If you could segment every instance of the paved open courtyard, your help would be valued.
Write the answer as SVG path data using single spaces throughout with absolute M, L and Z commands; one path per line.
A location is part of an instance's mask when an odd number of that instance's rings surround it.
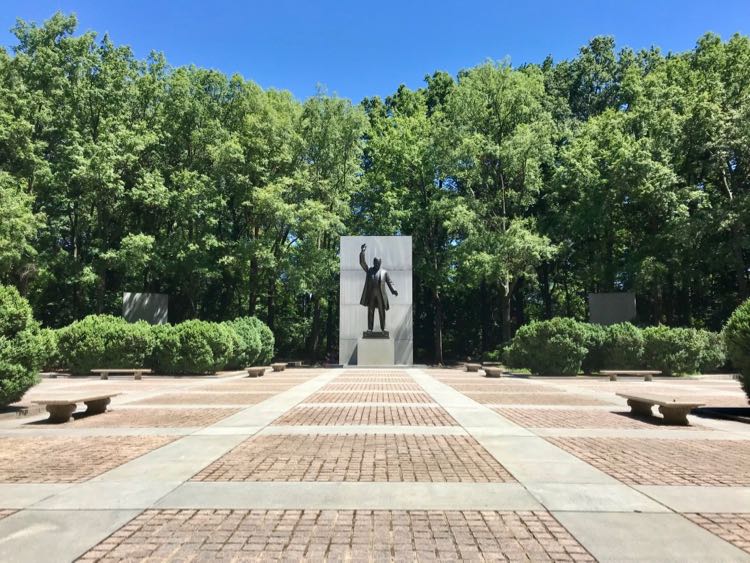
M 690 415 L 691 427 L 666 426 L 659 418 L 634 418 L 617 392 L 644 391 L 703 401 L 713 406 L 746 406 L 738 381 L 724 379 L 607 381 L 590 379 L 488 378 L 456 369 L 408 369 L 291 369 L 252 380 L 239 375 L 216 378 L 46 379 L 21 401 L 104 392 L 118 393 L 107 412 L 58 425 L 45 423 L 46 413 L 0 417 L 0 561 L 391 561 L 481 560 L 500 561 L 750 561 L 750 424 Z

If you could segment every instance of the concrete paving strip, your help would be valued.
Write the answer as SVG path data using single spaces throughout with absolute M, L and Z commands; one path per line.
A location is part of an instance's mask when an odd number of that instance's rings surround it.
M 46 498 L 59 493 L 74 485 L 72 484 L 45 484 L 23 483 L 2 483 L 0 486 L 0 508 L 5 509 L 22 509 L 32 505 Z
M 671 512 L 668 508 L 639 493 L 627 485 L 618 484 L 526 483 L 526 488 L 550 511 L 614 512 Z
M 656 429 L 594 429 L 572 428 L 536 428 L 532 429 L 534 433 L 540 436 L 551 437 L 614 438 L 663 439 L 686 440 L 750 440 L 750 435 L 729 433 L 720 431 L 689 429 Z
M 386 425 L 350 425 L 328 426 L 298 426 L 266 426 L 258 435 L 323 435 L 346 434 L 388 434 L 411 435 L 459 435 L 464 436 L 468 435 L 466 430 L 458 426 L 408 426 Z
M 750 555 L 677 514 L 634 513 L 570 512 L 561 511 L 552 513 L 568 531 L 598 560 L 604 562 L 622 562 L 626 561 L 683 563 L 688 562 L 741 562 L 750 561 Z
M 263 427 L 258 426 L 254 427 L 246 427 L 239 426 L 235 427 L 211 427 L 203 428 L 193 433 L 194 436 L 215 436 L 238 435 L 248 437 L 255 434 L 260 431 Z
M 518 483 L 412 483 L 336 482 L 321 483 L 293 482 L 188 482 L 177 488 L 157 503 L 156 508 L 204 508 L 233 509 L 248 508 L 281 509 L 444 510 L 539 510 L 543 507 Z
M 750 487 L 721 487 L 699 486 L 674 486 L 641 485 L 633 487 L 638 490 L 675 511 L 683 513 L 692 512 L 702 512 L 715 513 L 719 512 L 734 513 L 750 513 Z
M 243 427 L 266 426 L 317 391 L 339 375 L 335 370 L 330 370 L 318 376 L 289 390 L 280 393 L 264 401 L 215 423 L 212 427 L 234 427 L 239 426 Z
M 138 514 L 137 510 L 106 511 L 94 510 L 71 510 L 49 511 L 25 510 L 0 520 L 0 561 L 7 563 L 16 563 L 63 561 L 73 561 L 88 550 L 92 546 L 103 540 Z
M 526 430 L 497 413 L 433 378 L 422 370 L 409 370 L 410 375 L 499 462 L 522 484 L 588 484 L 615 485 L 619 482 L 582 460 Z M 619 497 L 612 497 L 606 489 L 602 489 L 602 497 L 597 501 L 603 506 L 612 506 Z M 636 499 L 632 496 L 620 498 L 623 502 L 619 510 L 630 510 Z M 501 429 L 501 432 L 488 432 L 487 429 Z M 650 500 L 644 497 L 639 501 L 648 504 Z M 643 496 L 633 490 L 634 497 Z

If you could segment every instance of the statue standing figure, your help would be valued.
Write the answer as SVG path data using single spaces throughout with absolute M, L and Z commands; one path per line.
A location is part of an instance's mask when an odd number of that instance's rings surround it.
M 374 309 L 378 309 L 381 332 L 387 336 L 385 318 L 386 312 L 389 308 L 389 302 L 386 290 L 386 285 L 394 296 L 398 296 L 388 272 L 381 268 L 381 259 L 377 257 L 373 258 L 373 266 L 368 268 L 365 256 L 366 244 L 362 244 L 359 259 L 360 264 L 366 274 L 366 278 L 360 302 L 361 305 L 368 308 L 368 332 L 372 333 L 374 321 Z

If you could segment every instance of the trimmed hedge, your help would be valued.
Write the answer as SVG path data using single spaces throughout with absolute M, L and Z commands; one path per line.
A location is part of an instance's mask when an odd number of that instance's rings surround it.
M 45 347 L 49 349 L 49 362 L 78 374 L 88 374 L 92 368 L 121 368 L 148 367 L 160 374 L 208 374 L 227 368 L 232 369 L 244 368 L 264 359 L 266 364 L 272 358 L 274 338 L 269 328 L 259 319 L 245 317 L 222 323 L 192 320 L 175 325 L 150 325 L 144 322 L 129 323 L 123 319 L 107 315 L 92 315 L 59 330 L 45 334 Z
M 246 317 L 248 323 L 255 324 L 260 336 L 261 346 L 261 352 L 255 362 L 259 365 L 265 365 L 270 363 L 274 357 L 275 353 L 275 338 L 273 333 L 269 327 L 262 321 L 254 317 Z
M 227 367 L 234 369 L 240 369 L 254 365 L 262 353 L 262 345 L 260 324 L 256 319 L 249 317 L 241 317 L 225 323 L 233 329 L 239 337 L 239 343 Z
M 38 373 L 46 359 L 45 339 L 41 336 L 38 323 L 33 319 L 31 307 L 13 286 L 0 286 L 0 406 L 19 401 L 26 391 L 39 381 Z
M 240 338 L 234 330 L 222 324 L 198 320 L 190 320 L 176 325 L 161 325 L 154 327 L 155 345 L 152 357 L 152 368 L 161 373 L 170 374 L 199 374 L 214 373 L 227 365 L 234 354 L 234 345 Z
M 568 318 L 558 318 L 547 321 L 535 321 L 519 329 L 504 357 L 506 364 L 512 367 L 529 369 L 533 374 L 548 375 L 576 375 L 581 369 L 586 373 L 594 373 L 603 369 L 636 369 L 642 367 L 660 370 L 666 375 L 711 371 L 723 366 L 725 362 L 725 354 L 721 336 L 713 332 L 685 328 L 653 327 L 641 329 L 629 323 L 622 323 L 606 326 L 583 323 Z
M 698 373 L 702 353 L 705 345 L 704 340 L 695 329 L 683 328 L 671 328 L 661 325 L 654 327 L 649 327 L 643 330 L 644 342 L 644 361 L 647 367 L 660 369 L 664 375 L 670 376 L 678 374 Z
M 580 371 L 582 363 L 588 351 L 586 345 L 590 333 L 583 324 L 568 318 L 556 318 L 546 321 L 536 321 L 520 327 L 505 355 L 507 366 L 528 369 L 534 374 L 545 375 L 575 375 Z
M 750 300 L 747 300 L 735 310 L 724 327 L 723 335 L 729 357 L 734 367 L 740 372 L 742 385 L 750 401 Z
M 90 315 L 63 328 L 58 331 L 58 346 L 61 364 L 75 374 L 88 374 L 94 368 L 128 368 L 145 366 L 152 353 L 155 341 L 151 325 L 143 321 L 129 323 L 123 319 L 109 315 Z

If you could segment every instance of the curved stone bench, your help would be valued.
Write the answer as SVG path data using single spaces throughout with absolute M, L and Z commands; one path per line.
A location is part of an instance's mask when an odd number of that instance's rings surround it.
M 113 394 L 68 398 L 40 400 L 34 400 L 33 403 L 44 405 L 49 415 L 48 422 L 55 423 L 64 423 L 69 421 L 73 413 L 76 409 L 77 403 L 84 403 L 87 408 L 84 414 L 87 416 L 104 413 L 111 401 L 112 397 L 119 395 L 119 393 L 111 393 Z
M 502 377 L 503 369 L 499 367 L 493 366 L 482 366 L 486 377 L 493 378 L 497 378 Z
M 631 408 L 631 413 L 640 416 L 653 416 L 652 408 L 655 404 L 659 406 L 659 412 L 663 415 L 665 423 L 673 425 L 690 425 L 686 415 L 693 409 L 704 405 L 704 403 L 689 401 L 681 401 L 677 399 L 664 396 L 652 395 L 638 395 L 622 393 L 616 393 L 617 396 L 627 399 L 627 403 Z
M 286 367 L 286 363 L 278 362 L 280 363 L 275 363 L 271 364 L 271 366 L 274 372 L 279 372 L 284 371 Z
M 100 375 L 100 379 L 105 380 L 109 379 L 109 375 L 128 374 L 133 374 L 135 380 L 141 380 L 143 374 L 151 374 L 152 370 L 148 369 L 136 368 L 102 368 L 100 369 L 92 369 L 91 372 Z
M 617 381 L 619 376 L 643 376 L 645 381 L 653 381 L 653 376 L 661 374 L 661 371 L 645 370 L 600 370 L 599 374 L 609 376 L 609 381 Z
M 481 367 L 481 365 L 477 363 L 466 363 L 465 366 L 467 372 L 478 372 Z
M 245 368 L 248 375 L 248 377 L 258 377 L 263 376 L 268 368 L 267 366 L 254 366 Z

